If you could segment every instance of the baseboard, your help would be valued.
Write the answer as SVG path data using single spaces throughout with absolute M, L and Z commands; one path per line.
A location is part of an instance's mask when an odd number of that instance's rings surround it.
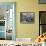
M 16 38 L 16 41 L 20 42 L 20 41 L 24 42 L 22 41 L 27 42 L 31 42 L 33 40 L 30 38 Z

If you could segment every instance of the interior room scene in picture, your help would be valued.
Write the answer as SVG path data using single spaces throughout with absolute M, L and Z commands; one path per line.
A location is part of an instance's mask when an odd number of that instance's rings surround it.
M 20 23 L 23 24 L 33 24 L 34 22 L 34 17 L 35 17 L 33 12 L 20 12 Z
M 1 3 L 0 4 L 0 40 L 15 40 L 15 3 L 9 3 L 11 2 L 7 3 L 9 2 L 3 2 Z
M 46 11 L 39 11 L 39 22 L 40 30 L 40 34 L 42 34 L 46 32 Z

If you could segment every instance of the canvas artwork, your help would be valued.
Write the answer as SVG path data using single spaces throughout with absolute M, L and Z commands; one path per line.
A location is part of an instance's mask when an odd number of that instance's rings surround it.
M 23 24 L 33 24 L 35 20 L 34 21 L 35 16 L 33 12 L 20 12 L 20 23 Z

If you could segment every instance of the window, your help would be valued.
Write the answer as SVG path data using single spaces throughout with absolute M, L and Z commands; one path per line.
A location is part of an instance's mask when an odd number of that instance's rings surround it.
M 40 11 L 39 14 L 39 35 L 45 33 L 46 31 L 46 11 Z

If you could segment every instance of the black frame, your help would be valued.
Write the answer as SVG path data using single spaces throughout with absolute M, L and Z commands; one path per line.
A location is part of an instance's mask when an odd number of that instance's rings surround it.
M 46 3 L 39 2 L 41 1 L 39 0 L 38 0 L 39 4 L 46 4 Z
M 34 12 L 20 12 L 20 24 L 34 24 L 35 20 L 35 13 Z M 32 14 L 33 13 L 34 21 L 30 23 L 21 23 L 21 17 L 23 13 L 31 13 Z
M 40 30 L 40 25 L 46 25 L 46 24 L 40 24 L 40 12 L 43 13 L 41 12 L 46 12 L 46 11 L 39 11 L 39 37 L 41 33 Z

